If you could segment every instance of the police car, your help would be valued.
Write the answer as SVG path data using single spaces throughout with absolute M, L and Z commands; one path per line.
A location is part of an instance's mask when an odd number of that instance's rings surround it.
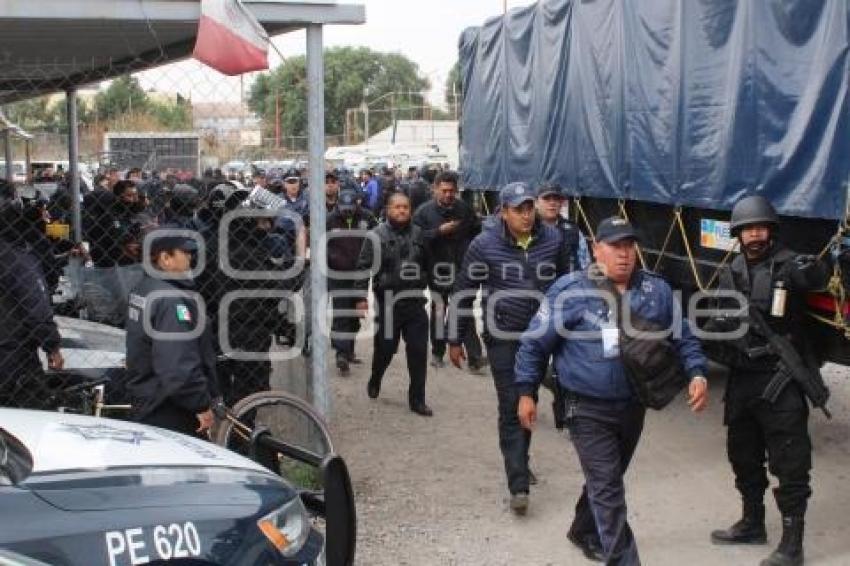
M 32 560 L 53 564 L 125 566 L 176 560 L 180 563 L 233 565 L 252 564 L 350 564 L 353 560 L 353 528 L 335 526 L 338 539 L 351 549 L 343 551 L 327 546 L 322 531 L 332 533 L 330 516 L 346 516 L 347 510 L 313 492 L 300 491 L 290 483 L 251 460 L 213 444 L 159 428 L 115 420 L 49 412 L 0 408 L 0 552 L 19 557 L 0 563 L 30 564 Z M 353 519 L 353 500 L 344 464 L 331 474 L 323 467 L 326 491 L 345 495 L 340 501 L 351 510 L 347 518 Z

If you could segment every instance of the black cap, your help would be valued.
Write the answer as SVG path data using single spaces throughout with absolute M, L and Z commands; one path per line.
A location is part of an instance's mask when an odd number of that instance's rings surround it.
M 292 179 L 296 179 L 300 180 L 301 175 L 299 171 L 294 168 L 290 168 L 284 173 L 283 178 L 285 182 Z
M 340 191 L 337 204 L 337 208 L 342 212 L 352 212 L 356 210 L 358 202 L 358 198 L 355 192 L 348 190 Z
M 325 180 L 326 182 L 330 180 L 332 181 L 336 181 L 340 180 L 336 172 L 332 170 L 328 170 L 325 174 Z
M 502 206 L 513 207 L 519 206 L 525 202 L 535 200 L 535 195 L 531 188 L 527 183 L 521 182 L 515 182 L 505 185 L 500 192 L 500 203 Z
M 639 241 L 639 236 L 630 222 L 620 217 L 610 217 L 601 221 L 597 227 L 596 238 L 596 242 L 614 243 L 625 239 L 629 239 Z
M 191 235 L 192 231 L 173 226 L 164 225 L 156 228 L 147 233 L 145 239 L 150 241 L 150 254 L 155 255 L 165 251 L 171 251 L 179 249 L 189 252 L 197 251 L 198 247 L 197 243 Z
M 543 183 L 537 188 L 536 195 L 539 198 L 552 194 L 555 194 L 563 198 L 564 198 L 563 192 L 561 187 L 557 184 L 553 183 Z

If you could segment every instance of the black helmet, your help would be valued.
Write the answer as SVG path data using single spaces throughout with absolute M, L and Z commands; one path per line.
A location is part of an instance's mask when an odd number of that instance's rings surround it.
M 186 184 L 177 184 L 172 191 L 170 202 L 170 206 L 173 212 L 181 216 L 191 216 L 198 207 L 200 203 L 200 195 L 198 190 L 190 185 Z
M 733 208 L 731 216 L 731 231 L 733 235 L 737 235 L 742 228 L 748 225 L 759 224 L 764 224 L 775 226 L 779 225 L 779 219 L 775 210 L 771 203 L 765 197 L 758 195 L 743 198 L 737 202 Z
M 248 197 L 249 193 L 242 185 L 234 181 L 217 184 L 211 191 L 208 198 L 208 207 L 220 214 L 235 209 Z

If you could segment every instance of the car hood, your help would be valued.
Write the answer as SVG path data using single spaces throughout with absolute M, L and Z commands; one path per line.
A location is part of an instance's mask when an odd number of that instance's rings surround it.
M 239 469 L 271 475 L 266 469 L 251 460 L 209 442 L 155 427 L 124 421 L 50 412 L 0 408 L 0 426 L 19 439 L 33 455 L 34 467 L 31 476 L 61 472 L 101 470 L 141 467 L 223 468 Z

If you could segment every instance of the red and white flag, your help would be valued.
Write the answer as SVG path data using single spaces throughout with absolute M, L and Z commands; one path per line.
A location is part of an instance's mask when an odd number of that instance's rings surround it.
M 269 39 L 264 29 L 249 11 L 237 0 L 201 0 L 201 15 L 193 57 L 226 75 L 237 75 L 247 72 L 268 69 L 268 49 Z

